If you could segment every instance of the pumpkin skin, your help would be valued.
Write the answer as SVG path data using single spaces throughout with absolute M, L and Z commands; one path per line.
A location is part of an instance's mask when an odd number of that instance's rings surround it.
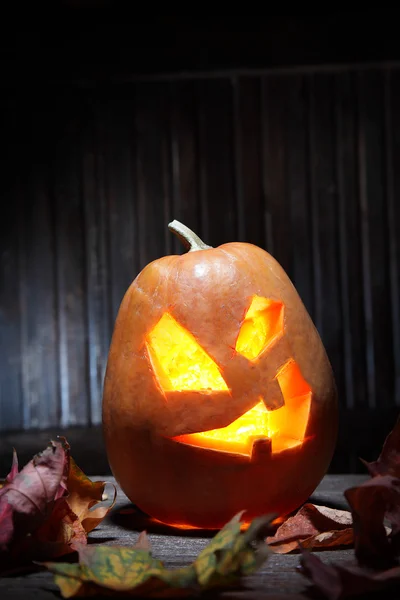
M 245 521 L 269 512 L 283 517 L 305 502 L 326 473 L 334 451 L 338 427 L 337 393 L 331 366 L 319 335 L 292 282 L 277 261 L 266 251 L 250 243 L 230 242 L 213 249 L 206 245 L 181 223 L 175 221 L 168 227 L 177 234 L 189 249 L 188 253 L 163 257 L 148 264 L 138 275 L 125 294 L 118 313 L 110 346 L 103 393 L 103 430 L 109 464 L 114 476 L 130 500 L 150 516 L 164 523 L 180 527 L 221 528 L 235 513 L 244 510 Z M 286 401 L 277 384 L 277 372 L 289 361 L 294 361 L 300 373 L 304 392 L 309 392 L 304 437 L 292 447 L 274 448 L 268 435 L 264 435 L 251 455 L 229 449 L 229 442 L 220 449 L 203 440 L 201 445 L 191 443 L 191 435 L 227 427 L 259 404 L 264 404 L 269 414 L 284 409 Z M 207 354 L 218 368 L 228 389 L 214 390 L 166 389 L 157 374 L 149 352 L 149 337 L 165 314 L 170 315 Z M 254 296 L 282 306 L 282 332 L 251 361 L 237 351 L 238 336 Z M 288 428 L 296 412 L 287 415 Z

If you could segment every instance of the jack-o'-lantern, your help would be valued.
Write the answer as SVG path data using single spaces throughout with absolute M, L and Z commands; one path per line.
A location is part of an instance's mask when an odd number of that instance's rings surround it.
M 116 320 L 108 358 L 103 397 L 103 430 L 110 467 L 116 479 L 131 501 L 156 520 L 176 526 L 218 528 L 243 509 L 245 520 L 266 512 L 284 516 L 305 502 L 327 471 L 335 446 L 337 431 L 337 399 L 333 373 L 320 337 L 296 290 L 284 270 L 270 254 L 253 244 L 233 241 L 214 248 L 204 244 L 189 228 L 174 220 L 168 227 L 186 244 L 188 252 L 180 255 L 165 256 L 148 264 L 138 275 L 125 294 Z

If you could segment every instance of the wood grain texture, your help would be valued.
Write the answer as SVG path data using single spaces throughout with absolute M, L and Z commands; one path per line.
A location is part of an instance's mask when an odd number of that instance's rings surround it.
M 286 269 L 317 326 L 333 366 L 338 387 L 343 431 L 361 409 L 365 431 L 374 431 L 377 413 L 383 413 L 382 422 L 390 422 L 393 409 L 400 406 L 400 247 L 397 234 L 400 217 L 397 199 L 400 191 L 400 68 L 394 65 L 389 68 L 301 69 L 294 71 L 210 74 L 81 85 L 70 82 L 39 87 L 30 104 L 5 84 L 0 103 L 5 154 L 0 192 L 2 210 L 0 245 L 0 432 L 100 425 L 103 381 L 114 320 L 126 289 L 145 264 L 167 253 L 184 252 L 166 226 L 173 217 L 184 222 L 212 246 L 236 239 L 254 243 L 270 251 Z M 364 439 L 348 441 L 340 436 L 338 448 L 355 448 L 337 459 L 350 470 L 358 469 L 358 447 L 364 448 Z M 377 433 L 369 438 L 377 454 Z
M 161 559 L 168 568 L 177 568 L 189 564 L 209 542 L 214 533 L 195 530 L 182 532 L 159 525 L 150 525 L 145 516 L 138 513 L 120 513 L 121 509 L 129 511 L 132 507 L 124 493 L 118 488 L 117 503 L 111 513 L 90 535 L 91 543 L 128 546 L 135 544 L 141 530 L 147 529 L 154 557 Z M 299 594 L 299 598 L 307 598 L 303 595 L 308 583 L 296 570 L 300 557 L 296 555 L 272 555 L 258 572 L 249 577 L 246 584 L 247 591 L 223 593 L 222 598 L 264 598 L 277 597 L 282 600 L 287 595 Z M 54 584 L 50 573 L 37 573 L 24 576 L 0 578 L 0 597 L 4 600 L 15 600 L 36 594 L 45 599 L 53 599 L 58 588 Z M 366 476 L 341 475 L 325 477 L 310 500 L 314 503 L 347 509 L 342 496 L 344 490 L 363 481 Z M 319 553 L 321 560 L 338 564 L 346 562 L 351 558 L 352 550 L 338 550 Z M 92 480 L 105 480 L 100 476 L 92 476 Z M 114 482 L 111 477 L 107 481 Z

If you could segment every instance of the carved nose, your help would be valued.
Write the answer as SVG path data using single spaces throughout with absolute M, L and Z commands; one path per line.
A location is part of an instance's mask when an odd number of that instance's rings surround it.
M 252 462 L 263 462 L 269 458 L 272 452 L 272 442 L 270 438 L 262 436 L 263 437 L 258 437 L 253 440 L 251 459 Z

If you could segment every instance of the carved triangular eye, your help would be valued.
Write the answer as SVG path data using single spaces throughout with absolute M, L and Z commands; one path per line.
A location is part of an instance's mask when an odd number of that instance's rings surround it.
M 186 390 L 199 391 L 220 391 L 229 389 L 226 384 L 216 364 L 198 343 L 192 334 L 182 327 L 169 313 L 165 313 L 148 335 L 146 345 L 154 371 L 159 384 L 163 391 L 182 391 Z
M 246 313 L 245 318 L 241 326 L 236 343 L 236 351 L 250 360 L 254 360 L 283 333 L 283 316 L 284 310 L 283 303 L 262 297 L 258 296 L 254 296 L 250 305 Z

